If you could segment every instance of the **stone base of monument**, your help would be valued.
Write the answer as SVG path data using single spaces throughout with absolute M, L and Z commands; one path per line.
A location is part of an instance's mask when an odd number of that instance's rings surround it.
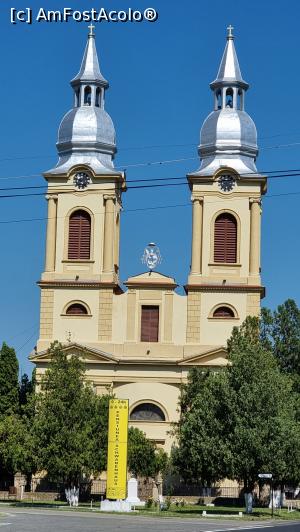
M 133 511 L 132 510 L 132 504 L 126 500 L 111 500 L 105 499 L 107 500 L 101 501 L 100 507 L 100 511 L 107 512 L 122 512 L 124 513 Z
M 140 500 L 137 495 L 138 489 L 138 484 L 137 480 L 133 477 L 128 481 L 127 486 L 127 491 L 128 495 L 125 502 L 129 502 L 132 506 L 138 506 L 142 507 L 145 506 L 145 502 Z

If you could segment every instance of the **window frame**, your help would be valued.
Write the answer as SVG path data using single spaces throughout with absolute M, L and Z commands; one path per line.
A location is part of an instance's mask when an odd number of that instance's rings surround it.
M 238 320 L 240 319 L 237 312 L 236 308 L 231 304 L 226 302 L 223 302 L 216 304 L 211 310 L 208 317 L 209 320 L 219 321 L 217 320 L 223 321 Z M 224 307 L 230 309 L 233 314 L 233 316 L 214 316 L 214 314 L 219 308 L 223 308 Z
M 131 406 L 130 405 L 129 414 L 129 423 L 168 423 L 169 421 L 168 415 L 165 408 L 162 405 L 162 404 L 154 400 L 150 399 L 144 399 L 136 402 Z M 164 416 L 164 421 L 160 420 L 131 420 L 131 415 L 134 410 L 139 406 L 145 404 L 151 404 L 159 408 L 162 412 Z
M 92 316 L 90 308 L 87 303 L 82 301 L 83 300 L 74 300 L 70 301 L 66 304 L 65 305 L 61 314 L 62 317 L 71 318 L 71 319 L 76 318 L 87 318 L 92 317 Z M 80 305 L 86 309 L 87 313 L 85 314 L 67 314 L 67 311 L 70 306 L 74 305 L 75 304 L 76 304 Z
M 95 262 L 94 257 L 94 216 L 92 212 L 89 208 L 85 206 L 80 205 L 74 207 L 68 211 L 65 218 L 64 235 L 64 244 L 63 257 L 62 262 L 67 263 L 84 263 L 86 264 Z M 69 221 L 72 214 L 78 210 L 82 210 L 87 212 L 89 214 L 91 222 L 90 243 L 90 259 L 68 259 L 69 237 Z
M 143 302 L 140 304 L 139 321 L 139 342 L 140 342 L 144 344 L 156 344 L 160 342 L 161 321 L 161 305 L 155 302 Z M 143 307 L 156 307 L 158 310 L 158 321 L 157 336 L 157 340 L 155 341 L 146 340 L 142 340 L 142 319 Z
M 241 223 L 239 215 L 234 211 L 230 209 L 223 209 L 216 212 L 213 216 L 211 220 L 211 228 L 210 237 L 211 235 L 210 242 L 211 242 L 210 249 L 210 260 L 209 265 L 227 267 L 241 267 L 240 260 L 240 251 L 241 229 Z M 215 240 L 215 223 L 217 218 L 223 213 L 227 213 L 231 215 L 235 218 L 237 225 L 237 236 L 236 241 L 237 245 L 236 250 L 236 262 L 217 262 L 214 260 Z

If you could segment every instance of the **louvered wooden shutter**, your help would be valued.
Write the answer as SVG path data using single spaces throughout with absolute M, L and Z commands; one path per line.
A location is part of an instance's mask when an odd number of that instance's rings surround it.
M 91 227 L 91 220 L 90 216 L 86 211 L 82 210 L 77 210 L 71 214 L 69 221 L 69 230 L 68 253 L 68 259 L 72 259 L 76 260 L 81 259 L 90 259 L 90 249 Z
M 87 312 L 86 308 L 82 305 L 78 303 L 74 303 L 69 306 L 66 312 L 67 315 L 86 315 L 87 313 Z
M 229 318 L 234 317 L 234 315 L 233 310 L 228 307 L 218 307 L 214 312 L 213 317 L 225 318 Z
M 229 213 L 223 213 L 218 216 L 215 222 L 214 233 L 214 262 L 231 263 L 235 263 L 237 260 L 237 223 L 235 217 Z
M 159 322 L 159 306 L 142 306 L 141 323 L 141 342 L 158 342 Z

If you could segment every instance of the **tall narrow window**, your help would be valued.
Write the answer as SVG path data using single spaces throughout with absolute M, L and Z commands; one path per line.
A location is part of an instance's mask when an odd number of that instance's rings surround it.
M 233 90 L 230 88 L 226 90 L 226 108 L 232 108 L 233 106 Z
M 159 306 L 142 306 L 141 321 L 141 342 L 158 342 L 159 324 Z
M 83 259 L 90 259 L 90 251 L 91 229 L 91 220 L 90 216 L 86 211 L 82 210 L 77 210 L 72 213 L 69 219 L 69 229 L 68 252 L 68 259 L 74 260 Z
M 101 105 L 100 106 L 101 100 L 101 89 L 98 87 L 96 90 L 95 101 L 95 105 L 96 107 L 100 107 Z
M 84 90 L 84 104 L 90 106 L 91 104 L 91 87 L 87 86 Z
M 236 263 L 237 259 L 237 223 L 236 219 L 232 214 L 228 213 L 222 213 L 217 217 L 215 221 L 214 232 L 214 262 L 229 263 Z

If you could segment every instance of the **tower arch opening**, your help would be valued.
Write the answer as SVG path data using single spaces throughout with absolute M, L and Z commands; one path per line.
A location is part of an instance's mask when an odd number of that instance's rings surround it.
M 95 106 L 97 107 L 101 107 L 101 89 L 98 87 L 97 86 L 95 97 Z
M 84 105 L 91 106 L 91 88 L 90 86 L 86 86 L 84 90 Z
M 225 104 L 226 108 L 233 108 L 233 90 L 232 88 L 228 88 L 226 91 L 226 93 Z

